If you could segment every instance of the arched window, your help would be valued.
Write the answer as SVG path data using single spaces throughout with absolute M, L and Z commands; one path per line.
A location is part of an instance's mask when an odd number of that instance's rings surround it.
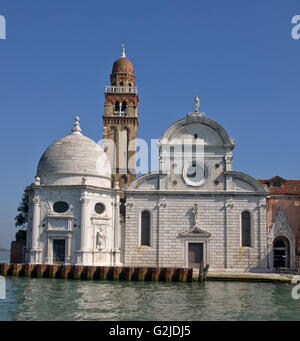
M 174 146 L 171 146 L 170 149 L 170 163 L 172 164 L 174 161 Z
M 123 100 L 122 105 L 121 111 L 124 113 L 126 113 L 127 105 L 126 101 L 124 101 Z
M 242 227 L 241 225 L 242 241 L 242 246 L 245 247 L 251 247 L 251 219 L 250 212 L 248 211 L 244 211 L 243 213 L 242 211 L 241 221 Z
M 123 82 L 120 82 L 120 87 L 123 87 Z
M 150 216 L 150 212 L 145 210 L 145 211 L 142 212 L 141 217 L 141 246 L 150 246 L 150 233 L 151 227 Z
M 115 113 L 118 113 L 120 110 L 120 105 L 119 101 L 116 101 L 115 106 Z
M 286 267 L 288 268 L 290 267 L 289 262 L 290 264 L 290 254 L 289 250 L 290 250 L 289 242 L 286 238 L 282 237 L 278 237 L 273 243 L 273 264 L 274 268 Z

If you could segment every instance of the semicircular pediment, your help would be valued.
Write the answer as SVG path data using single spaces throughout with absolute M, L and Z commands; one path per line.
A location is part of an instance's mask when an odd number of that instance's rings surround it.
M 212 129 L 210 127 L 195 123 L 188 123 L 177 130 L 170 136 L 170 140 L 175 139 L 179 139 L 182 141 L 186 139 L 188 139 L 187 140 L 196 138 L 204 140 L 204 144 L 206 145 L 210 144 L 214 145 L 223 144 L 223 142 L 218 134 Z
M 185 139 L 200 139 L 204 140 L 204 145 L 223 146 L 225 145 L 234 148 L 235 144 L 233 140 L 229 136 L 224 128 L 219 124 L 215 121 L 208 118 L 204 116 L 198 116 L 196 117 L 187 117 L 183 119 L 179 120 L 171 125 L 166 131 L 162 137 L 160 141 L 163 143 L 172 143 L 172 139 L 176 143 Z

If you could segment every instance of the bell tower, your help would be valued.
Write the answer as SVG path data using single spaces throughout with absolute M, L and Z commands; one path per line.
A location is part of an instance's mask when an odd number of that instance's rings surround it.
M 114 180 L 119 182 L 121 188 L 133 181 L 136 177 L 136 143 L 138 123 L 138 105 L 139 101 L 134 72 L 132 63 L 126 58 L 124 45 L 123 47 L 121 57 L 116 60 L 113 65 L 112 72 L 110 76 L 110 85 L 105 87 L 105 100 L 103 120 L 103 136 L 105 148 L 104 149 L 108 156 L 111 166 Z

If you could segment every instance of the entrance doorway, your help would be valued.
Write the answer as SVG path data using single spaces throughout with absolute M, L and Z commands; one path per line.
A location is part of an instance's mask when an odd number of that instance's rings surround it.
M 289 268 L 289 242 L 286 238 L 282 237 L 279 237 L 274 241 L 273 246 L 273 258 L 274 268 L 278 268 L 282 267 Z
M 201 263 L 203 259 L 203 243 L 189 243 L 188 246 L 188 267 L 193 268 L 199 268 Z
M 65 261 L 65 239 L 54 239 L 53 242 L 53 263 L 64 263 Z

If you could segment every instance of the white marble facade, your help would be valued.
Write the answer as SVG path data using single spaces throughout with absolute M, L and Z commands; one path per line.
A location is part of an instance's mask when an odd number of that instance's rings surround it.
M 111 187 L 112 180 L 110 166 L 102 149 L 92 140 L 82 135 L 77 117 L 71 134 L 62 138 L 55 142 L 46 150 L 41 159 L 38 166 L 36 182 L 27 188 L 29 199 L 29 219 L 27 231 L 27 246 L 26 261 L 32 263 L 44 263 L 49 264 L 58 263 L 92 265 L 120 265 L 120 235 L 119 202 L 120 191 L 117 186 Z
M 177 267 L 198 266 L 199 257 L 214 270 L 261 271 L 267 270 L 266 191 L 255 179 L 244 173 L 233 171 L 233 150 L 236 144 L 221 125 L 199 112 L 197 106 L 195 112 L 172 124 L 159 141 L 160 168 L 158 172 L 143 175 L 129 185 L 126 189 L 112 188 L 111 170 L 105 154 L 97 144 L 81 134 L 81 130 L 77 119 L 71 134 L 57 141 L 46 150 L 39 163 L 36 181 L 28 189 L 30 205 L 28 231 L 26 261 L 32 263 L 46 263 L 51 264 L 57 262 L 70 264 Z M 189 167 L 198 167 L 192 160 L 192 164 L 180 162 L 184 140 L 202 141 L 202 146 L 196 153 L 204 163 L 199 166 L 203 173 L 199 178 L 190 176 Z M 120 204 L 120 196 L 123 191 L 126 196 L 126 211 L 125 220 L 120 220 L 119 210 Z M 244 212 L 248 222 L 248 239 L 244 237 Z M 195 153 L 191 146 L 190 153 Z
M 147 174 L 140 177 L 128 187 L 126 192 L 127 204 L 122 247 L 125 264 L 135 266 L 184 267 L 195 266 L 190 258 L 197 247 L 205 264 L 209 264 L 211 270 L 250 271 L 266 271 L 268 266 L 267 254 L 266 205 L 267 192 L 255 179 L 246 174 L 232 170 L 234 142 L 221 125 L 199 113 L 196 107 L 195 112 L 171 125 L 160 139 L 159 144 L 160 171 L 156 174 Z M 204 164 L 202 177 L 198 178 L 188 176 L 187 169 L 192 165 L 181 162 L 177 163 L 176 153 L 182 154 L 182 145 L 188 141 L 202 138 L 203 149 L 200 148 L 200 159 Z M 142 221 L 141 216 L 145 210 L 150 213 L 150 240 L 143 245 L 141 238 Z M 242 214 L 249 215 L 249 240 L 244 243 L 242 228 Z

